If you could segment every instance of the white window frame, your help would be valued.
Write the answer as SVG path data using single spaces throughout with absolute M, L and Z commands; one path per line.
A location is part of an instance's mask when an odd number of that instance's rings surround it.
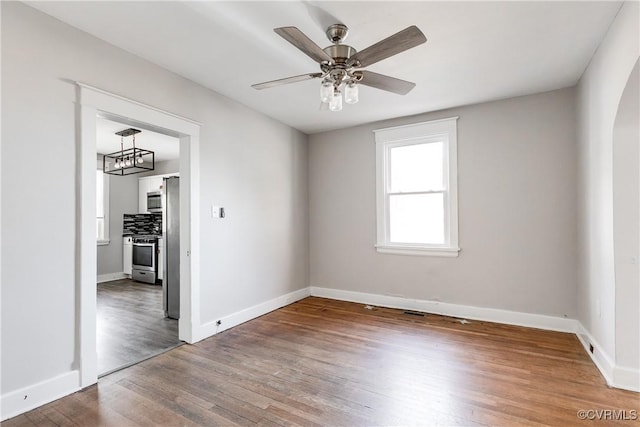
M 110 191 L 110 176 L 107 174 L 103 174 L 103 200 L 104 228 L 103 239 L 97 239 L 97 245 L 100 246 L 108 245 L 110 243 L 109 224 L 110 220 L 109 217 L 110 207 L 109 209 Z M 102 162 L 99 160 L 97 172 L 102 172 Z M 96 218 L 97 221 L 97 215 Z
M 460 250 L 458 242 L 457 152 L 457 116 L 449 118 L 396 127 L 374 130 L 376 145 L 376 192 L 377 214 L 377 239 L 376 250 L 381 253 L 412 255 L 457 257 Z M 389 219 L 389 202 L 391 194 L 395 194 L 390 191 L 390 152 L 391 148 L 431 142 L 443 142 L 444 204 L 445 240 L 444 244 L 425 244 L 391 243 L 390 238 Z

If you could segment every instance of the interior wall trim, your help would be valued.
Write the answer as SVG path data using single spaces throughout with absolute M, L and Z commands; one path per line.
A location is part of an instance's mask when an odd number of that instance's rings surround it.
M 392 308 L 420 311 L 433 314 L 549 330 L 576 334 L 583 347 L 610 386 L 640 393 L 640 371 L 614 365 L 612 358 L 607 354 L 581 323 L 573 319 L 504 310 L 390 296 L 311 286 L 291 292 L 203 324 L 195 329 L 194 343 L 310 296 L 320 297 Z M 0 420 L 5 420 L 38 407 L 79 390 L 80 376 L 77 370 L 0 396 Z M 590 343 L 594 348 L 593 354 L 589 350 Z
M 454 317 L 536 328 L 540 329 L 572 333 L 577 333 L 577 321 L 573 319 L 498 309 L 463 305 L 427 300 L 423 300 L 342 290 L 311 286 L 311 295 L 321 297 L 386 307 L 417 311 Z
M 576 334 L 583 347 L 601 373 L 605 380 L 609 386 L 636 392 L 640 392 L 640 370 L 616 365 L 613 358 L 609 355 L 587 329 L 578 321 L 578 331 Z M 593 353 L 590 349 L 590 345 L 593 346 Z
M 623 389 L 640 393 L 640 370 L 616 365 L 613 370 L 613 381 L 612 386 L 614 387 Z
M 608 385 L 613 386 L 613 375 L 614 363 L 612 358 L 610 357 L 599 343 L 582 324 L 583 323 L 578 322 L 578 328 L 576 335 L 587 353 L 601 373 Z M 593 346 L 593 351 L 592 353 L 589 346 Z
M 76 370 L 56 377 L 0 396 L 0 420 L 3 421 L 26 412 L 80 390 L 80 372 Z M 244 309 L 204 324 L 195 329 L 196 334 L 193 342 L 199 341 L 285 306 L 310 296 L 310 287 L 305 287 Z M 217 320 L 221 321 L 220 327 L 217 324 Z
M 96 342 L 96 296 L 97 258 L 95 209 L 96 161 L 96 125 L 98 118 L 115 119 L 121 123 L 156 131 L 179 138 L 180 150 L 179 168 L 181 177 L 180 184 L 181 201 L 180 206 L 181 227 L 180 240 L 180 304 L 181 314 L 178 324 L 178 335 L 181 340 L 192 342 L 193 325 L 200 325 L 200 252 L 193 248 L 200 248 L 200 165 L 199 146 L 200 124 L 196 122 L 160 109 L 75 81 L 78 89 L 76 109 L 77 121 L 77 158 L 76 165 L 77 179 L 76 183 L 77 217 L 76 231 L 78 235 L 76 250 L 76 286 L 79 297 L 77 323 L 79 348 L 76 355 L 80 373 L 80 387 L 86 387 L 98 381 Z
M 197 330 L 197 338 L 194 342 L 207 338 L 228 329 L 246 322 L 310 296 L 310 288 L 306 287 L 258 304 L 203 324 Z M 216 324 L 220 320 L 220 325 Z
M 79 371 L 75 370 L 55 377 L 5 394 L 0 397 L 0 421 L 4 421 L 8 419 L 41 406 L 64 396 L 75 392 L 79 390 L 80 376 Z
M 544 315 L 446 303 L 436 301 L 422 300 L 342 290 L 311 286 L 309 295 L 314 296 L 385 307 L 417 311 L 454 317 L 514 325 L 575 334 L 609 386 L 636 392 L 640 392 L 640 370 L 615 365 L 613 358 L 605 352 L 601 346 L 578 320 Z M 591 344 L 594 348 L 593 353 L 589 350 Z

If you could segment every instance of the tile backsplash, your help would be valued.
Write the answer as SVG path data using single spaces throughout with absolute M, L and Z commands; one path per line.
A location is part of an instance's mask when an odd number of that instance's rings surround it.
M 158 235 L 162 234 L 162 213 L 152 213 L 148 214 L 123 214 L 123 236 L 136 235 Z

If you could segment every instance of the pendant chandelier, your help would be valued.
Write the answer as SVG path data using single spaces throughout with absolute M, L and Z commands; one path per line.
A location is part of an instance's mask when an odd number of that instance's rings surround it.
M 121 150 L 113 153 L 104 155 L 103 160 L 103 172 L 106 174 L 118 175 L 122 176 L 154 170 L 155 162 L 155 155 L 153 151 L 143 149 L 135 147 L 135 135 L 141 132 L 139 129 L 130 128 L 114 133 L 121 137 Z M 132 148 L 124 149 L 124 138 L 132 136 Z

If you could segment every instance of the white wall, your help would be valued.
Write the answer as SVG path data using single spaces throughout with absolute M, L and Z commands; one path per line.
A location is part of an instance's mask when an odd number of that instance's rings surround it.
M 137 213 L 138 209 L 138 180 L 137 175 L 119 176 L 105 175 L 105 179 L 109 179 L 109 244 L 105 245 L 99 245 L 97 248 L 97 274 L 101 275 L 118 274 L 123 272 L 123 240 L 122 236 L 123 228 L 123 214 L 128 214 Z
M 613 184 L 613 134 L 614 122 L 623 90 L 639 55 L 639 11 L 638 2 L 625 2 L 578 84 L 579 188 L 579 243 L 580 275 L 577 298 L 578 304 L 578 318 L 596 343 L 599 351 L 605 354 L 596 356 L 614 362 L 616 351 L 615 337 L 616 323 L 616 303 L 614 253 Z
M 310 136 L 310 282 L 312 286 L 461 304 L 573 318 L 575 314 L 576 268 L 576 159 L 574 89 L 556 91 L 393 120 Z M 446 258 L 381 254 L 376 252 L 375 158 L 374 129 L 444 118 L 458 115 L 459 234 L 461 251 L 458 258 Z
M 179 172 L 179 159 L 173 159 L 157 162 L 155 162 L 154 169 L 153 171 L 146 172 L 140 173 L 136 175 L 138 177 L 160 175 Z M 176 144 L 179 144 L 179 141 L 176 137 Z
M 208 322 L 308 285 L 306 156 L 307 136 L 228 99 L 66 25 L 20 3 L 2 1 L 2 179 L 2 379 L 1 390 L 3 395 L 77 369 L 77 280 L 75 276 L 77 203 L 76 192 L 76 89 L 72 81 L 80 81 L 153 106 L 201 122 L 200 147 L 201 190 L 199 195 L 201 221 L 201 251 L 201 322 Z M 210 220 L 209 209 L 212 202 L 227 207 L 227 219 Z M 27 166 L 7 159 L 29 159 Z
M 213 320 L 221 313 L 233 313 L 250 301 L 257 303 L 274 297 L 273 289 L 290 292 L 308 285 L 308 238 L 307 151 L 306 136 L 285 126 L 274 129 L 273 124 L 266 120 L 247 122 L 237 106 L 230 109 L 225 124 L 238 132 L 234 135 L 219 128 L 214 137 L 219 146 L 203 144 L 200 149 L 202 157 L 208 160 L 201 167 L 202 184 L 209 196 L 201 205 L 203 222 L 201 240 L 209 241 L 210 251 L 202 260 L 203 287 L 201 291 L 203 320 Z M 226 218 L 209 220 L 211 204 L 225 208 Z M 268 144 L 263 142 L 266 134 L 272 137 Z M 220 156 L 217 152 L 224 152 L 226 156 Z

